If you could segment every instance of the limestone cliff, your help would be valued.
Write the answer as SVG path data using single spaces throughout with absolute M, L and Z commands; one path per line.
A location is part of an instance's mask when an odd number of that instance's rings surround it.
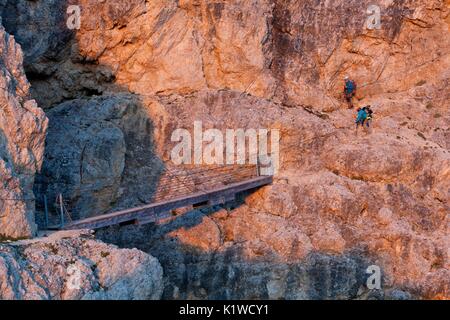
M 0 25 L 0 104 L 0 265 L 0 299 L 23 299 L 27 300 L 48 299 L 159 299 L 162 293 L 162 269 L 158 261 L 142 251 L 122 249 L 98 241 L 88 232 L 68 232 L 54 233 L 47 237 L 10 242 L 19 238 L 29 238 L 36 235 L 35 212 L 35 198 L 33 192 L 34 174 L 42 169 L 45 139 L 48 121 L 44 113 L 30 97 L 28 83 L 22 64 L 22 50 L 13 38 Z
M 15 300 L 46 300 L 53 299 L 58 300 L 99 299 L 128 300 L 159 299 L 162 291 L 162 268 L 156 259 L 136 249 L 121 249 L 95 240 L 89 232 L 76 231 L 55 233 L 47 237 L 30 240 L 24 240 L 10 244 L 0 244 L 0 299 Z
M 0 11 L 5 27 L 25 49 L 25 69 L 32 85 L 31 94 L 46 111 L 50 121 L 43 171 L 34 187 L 37 194 L 54 196 L 61 188 L 76 218 L 148 202 L 173 146 L 169 137 L 176 128 L 191 128 L 196 119 L 209 128 L 276 128 L 281 130 L 281 169 L 272 185 L 234 204 L 229 211 L 219 208 L 203 213 L 195 211 L 159 226 L 115 228 L 99 231 L 99 236 L 124 246 L 138 247 L 159 258 L 165 270 L 164 298 L 400 298 L 404 297 L 449 298 L 450 128 L 450 36 L 450 2 L 446 0 L 375 1 L 381 10 L 381 29 L 367 29 L 369 0 L 301 1 L 265 0 L 117 1 L 1 0 Z M 354 110 L 348 110 L 342 98 L 343 76 L 348 74 L 359 84 L 355 105 L 371 104 L 375 112 L 373 128 L 354 134 Z M 364 283 L 366 267 L 374 263 L 382 267 L 384 291 L 367 293 Z M 66 8 L 73 3 L 81 7 L 80 29 L 68 30 Z
M 42 109 L 38 108 L 36 102 L 30 98 L 29 91 L 30 86 L 25 75 L 22 64 L 22 51 L 12 35 L 11 37 L 0 25 L 0 164 L 0 239 L 9 238 L 13 239 L 31 237 L 36 233 L 36 228 L 34 216 L 34 209 L 35 205 L 33 192 L 34 174 L 40 169 L 43 159 L 45 137 L 48 121 Z

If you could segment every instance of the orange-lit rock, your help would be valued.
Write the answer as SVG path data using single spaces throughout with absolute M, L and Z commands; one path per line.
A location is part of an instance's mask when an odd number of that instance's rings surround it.
M 159 299 L 163 290 L 162 275 L 162 268 L 156 259 L 143 252 L 136 249 L 122 249 L 95 240 L 90 232 L 82 231 L 62 231 L 46 237 L 19 241 L 12 244 L 0 244 L 0 280 L 2 284 L 0 291 L 0 299 L 5 300 L 103 300 L 107 299 L 116 300 L 151 300 Z
M 43 20 L 64 25 L 64 11 L 50 10 L 56 0 L 42 0 L 32 16 L 24 1 L 17 1 L 17 20 L 6 20 L 6 28 L 14 31 L 26 54 L 25 66 L 31 77 L 33 97 L 52 114 L 70 109 L 71 117 L 117 127 L 117 135 L 129 140 L 113 160 L 125 157 L 124 169 L 115 171 L 113 183 L 96 186 L 96 192 L 85 195 L 102 201 L 100 207 L 85 206 L 83 214 L 145 203 L 157 160 L 169 160 L 172 131 L 178 128 L 192 128 L 194 121 L 201 120 L 206 128 L 278 128 L 281 133 L 281 168 L 273 185 L 259 190 L 227 211 L 215 208 L 207 217 L 197 210 L 160 226 L 130 227 L 106 233 L 105 237 L 126 246 L 137 246 L 149 251 L 161 261 L 166 273 L 165 298 L 284 298 L 291 299 L 326 298 L 349 299 L 365 297 L 389 298 L 416 297 L 449 299 L 449 262 L 450 136 L 450 72 L 449 2 L 442 0 L 381 1 L 382 22 L 380 30 L 368 30 L 365 26 L 370 0 L 302 1 L 150 1 L 79 1 L 83 11 L 81 30 L 69 31 L 62 27 L 43 33 L 39 42 L 31 41 Z M 355 110 L 348 110 L 342 98 L 343 77 L 347 74 L 356 80 L 359 88 L 354 102 L 357 107 L 371 104 L 375 112 L 372 128 L 356 131 L 354 127 Z M 365 287 L 366 269 L 371 264 L 379 265 L 383 271 L 383 292 L 368 293 Z M 120 102 L 132 106 L 132 112 L 117 117 L 94 112 L 97 108 L 103 111 Z M 72 127 L 60 120 L 61 130 L 70 137 L 80 137 L 78 131 L 88 132 L 83 121 Z M 152 161 L 137 157 L 138 151 L 151 150 L 141 141 L 151 140 Z M 54 186 L 59 183 L 59 167 L 53 165 L 48 171 Z M 63 154 L 62 148 L 47 148 L 49 158 L 54 159 Z M 97 165 L 102 158 L 94 152 L 91 162 Z M 75 170 L 70 176 L 78 178 L 79 172 Z M 31 23 L 22 27 L 23 19 Z
M 29 96 L 29 83 L 26 78 L 22 64 L 23 57 L 21 48 L 16 42 L 14 37 L 10 35 L 0 26 L 0 134 L 0 240 L 34 237 L 36 229 L 34 215 L 34 197 L 33 190 L 34 174 L 41 169 L 43 157 L 47 119 L 44 113 Z

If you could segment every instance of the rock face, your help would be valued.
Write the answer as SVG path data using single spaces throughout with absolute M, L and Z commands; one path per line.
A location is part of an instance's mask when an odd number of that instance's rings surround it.
M 95 240 L 89 232 L 59 232 L 45 238 L 22 241 L 9 245 L 0 244 L 0 298 L 9 300 L 13 299 L 36 300 L 59 299 L 70 300 L 100 300 L 104 299 L 127 300 L 159 299 L 162 291 L 162 268 L 156 259 L 136 249 L 121 249 Z
M 44 195 L 53 200 L 61 192 L 72 215 L 73 220 L 107 212 L 113 207 L 126 208 L 134 204 L 149 201 L 155 191 L 163 166 L 156 154 L 153 138 L 153 122 L 137 98 L 130 95 L 114 95 L 91 99 L 78 99 L 64 103 L 48 112 L 50 122 L 43 169 L 36 182 L 35 187 L 36 194 Z M 42 200 L 38 204 L 42 207 Z
M 225 3 L 207 1 L 152 1 L 136 0 L 124 2 L 106 1 L 98 3 L 94 1 L 40 0 L 35 2 L 4 0 L 0 9 L 7 29 L 16 35 L 26 49 L 27 69 L 32 77 L 33 93 L 44 107 L 50 107 L 63 100 L 117 89 L 117 85 L 141 96 L 155 94 L 188 93 L 207 88 L 217 89 L 226 88 L 280 101 L 289 105 L 310 104 L 316 109 L 334 110 L 338 104 L 335 99 L 341 92 L 343 75 L 349 73 L 360 85 L 360 97 L 407 90 L 422 81 L 435 82 L 435 73 L 441 76 L 449 62 L 448 49 L 448 2 L 444 0 L 398 1 L 383 1 L 379 3 L 381 14 L 381 30 L 366 28 L 370 15 L 366 13 L 372 2 L 368 0 L 334 1 L 305 0 L 298 3 L 287 1 L 233 1 Z M 80 29 L 68 30 L 66 8 L 75 3 L 81 10 Z M 39 41 L 33 41 L 39 32 Z
M 39 0 L 35 2 L 2 0 L 0 10 L 6 27 L 25 48 L 26 68 L 32 84 L 32 94 L 47 111 L 51 120 L 43 173 L 36 186 L 37 194 L 63 192 L 79 217 L 146 202 L 151 197 L 161 161 L 169 161 L 172 130 L 191 127 L 197 119 L 207 128 L 275 128 L 281 131 L 281 167 L 274 184 L 232 204 L 228 211 L 220 207 L 204 213 L 194 211 L 156 226 L 115 228 L 98 232 L 100 237 L 124 246 L 138 247 L 159 258 L 166 271 L 164 298 L 449 298 L 450 120 L 448 113 L 450 106 L 450 12 L 448 0 L 380 1 L 381 29 L 367 29 L 369 0 L 249 1 L 93 1 Z M 356 106 L 371 104 L 376 114 L 371 128 L 354 132 L 354 110 L 348 110 L 342 98 L 343 76 L 348 74 L 358 83 Z M 366 268 L 371 265 L 380 266 L 383 276 L 382 291 L 366 291 Z M 81 7 L 81 28 L 68 31 L 66 9 L 72 3 Z
M 29 85 L 22 66 L 22 51 L 13 37 L 6 33 L 0 25 L 0 163 L 0 238 L 21 238 L 33 236 L 37 230 L 34 221 L 34 196 L 32 190 L 35 172 L 39 170 L 42 164 L 47 120 L 43 111 L 37 107 L 36 101 L 30 99 L 29 92 Z
M 168 121 L 178 127 L 186 127 L 196 119 L 204 119 L 205 127 L 224 129 L 231 124 L 236 128 L 269 127 L 281 129 L 282 139 L 280 150 L 282 157 L 282 167 L 273 186 L 267 187 L 232 205 L 229 211 L 218 208 L 203 213 L 197 212 L 165 222 L 155 227 L 142 228 L 130 227 L 99 231 L 99 237 L 123 246 L 136 246 L 158 257 L 165 268 L 168 281 L 164 294 L 164 298 L 364 298 L 395 298 L 392 290 L 404 290 L 406 296 L 437 298 L 448 297 L 448 231 L 449 151 L 434 143 L 419 137 L 416 130 L 389 127 L 390 121 L 379 120 L 370 133 L 360 132 L 358 136 L 352 129 L 335 127 L 348 111 L 343 111 L 339 120 L 321 118 L 301 108 L 287 108 L 272 102 L 230 91 L 215 92 L 207 91 L 184 97 L 162 98 L 156 103 L 177 110 L 177 118 Z M 383 271 L 383 292 L 367 292 L 365 284 L 367 278 L 366 269 L 372 265 L 378 265 Z

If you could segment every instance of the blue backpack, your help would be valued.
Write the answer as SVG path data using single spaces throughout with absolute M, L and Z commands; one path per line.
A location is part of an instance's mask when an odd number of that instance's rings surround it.
M 367 115 L 368 115 L 366 111 L 367 110 L 362 109 L 359 111 L 358 112 L 356 121 L 357 123 L 367 119 Z
M 348 93 L 353 93 L 355 89 L 355 83 L 353 81 L 349 80 L 346 81 L 346 86 L 345 86 L 347 94 Z

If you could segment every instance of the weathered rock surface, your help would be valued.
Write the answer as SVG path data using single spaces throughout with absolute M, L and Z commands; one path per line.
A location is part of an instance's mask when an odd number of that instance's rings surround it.
M 391 299 L 391 290 L 402 290 L 415 297 L 446 298 L 449 293 L 449 264 L 448 255 L 449 231 L 449 150 L 418 136 L 416 130 L 401 127 L 384 129 L 392 119 L 378 119 L 371 133 L 361 132 L 357 135 L 350 128 L 336 128 L 348 111 L 343 111 L 338 120 L 331 118 L 323 119 L 300 108 L 287 108 L 269 101 L 231 91 L 203 91 L 192 95 L 161 98 L 149 104 L 155 109 L 177 110 L 176 117 L 169 118 L 168 122 L 176 127 L 188 128 L 197 119 L 204 119 L 205 128 L 214 127 L 225 130 L 230 124 L 234 128 L 280 128 L 282 133 L 281 149 L 282 167 L 273 186 L 267 187 L 246 198 L 245 203 L 235 203 L 230 212 L 221 209 L 203 214 L 197 212 L 157 226 L 138 229 L 130 227 L 99 232 L 100 237 L 124 246 L 137 246 L 157 256 L 166 269 L 167 283 L 164 298 L 269 298 L 354 298 L 373 297 L 364 290 L 367 267 L 373 264 L 380 266 L 383 271 L 383 290 L 375 297 Z M 350 272 L 346 269 L 315 269 L 315 257 L 340 264 L 341 259 L 351 259 L 352 280 L 346 278 Z M 298 275 L 302 280 L 295 282 L 292 277 L 281 277 L 278 272 L 280 268 L 287 274 L 292 270 L 308 270 L 304 275 L 299 271 Z M 319 293 L 312 290 L 329 281 L 331 287 Z M 270 291 L 274 280 L 277 284 L 277 294 Z M 326 274 L 313 279 L 308 273 Z M 343 288 L 338 295 L 332 288 Z M 346 287 L 347 281 L 354 281 L 353 285 Z M 165 144 L 170 151 L 170 141 Z M 432 127 L 433 123 L 421 124 Z
M 0 25 L 0 157 L 0 238 L 21 238 L 34 236 L 36 229 L 34 221 L 34 196 L 32 190 L 35 172 L 39 170 L 42 165 L 47 119 L 44 113 L 30 97 L 28 92 L 30 86 L 26 78 L 22 65 L 22 51 L 12 35 L 11 37 Z
M 144 96 L 157 93 L 187 93 L 206 88 L 218 89 L 227 88 L 281 101 L 290 105 L 309 104 L 318 109 L 334 110 L 339 103 L 335 99 L 341 92 L 343 75 L 350 72 L 360 85 L 360 97 L 376 94 L 407 90 L 421 81 L 434 82 L 434 75 L 443 73 L 450 65 L 448 30 L 448 0 L 384 1 L 379 3 L 382 15 L 382 28 L 369 31 L 366 26 L 369 15 L 365 13 L 372 2 L 368 0 L 336 1 L 320 1 L 306 0 L 299 3 L 287 1 L 230 1 L 226 3 L 207 1 L 152 1 L 136 0 L 123 2 L 82 0 L 75 3 L 82 9 L 80 30 L 68 30 L 66 8 L 73 2 L 65 0 L 40 0 L 36 2 L 4 0 L 0 10 L 8 30 L 14 33 L 25 47 L 29 63 L 27 67 L 33 77 L 33 91 L 40 104 L 49 107 L 63 100 L 117 89 L 117 85 Z
M 83 231 L 55 233 L 48 237 L 21 241 L 10 244 L 0 244 L 0 299 L 14 299 L 35 300 L 60 299 L 67 300 L 92 299 L 99 300 L 104 299 L 125 300 L 159 299 L 162 292 L 162 267 L 156 259 L 143 252 L 136 249 L 120 249 L 112 245 L 106 244 L 94 239 L 90 232 Z
M 145 201 L 151 192 L 143 180 L 133 182 L 126 177 L 151 177 L 138 169 L 148 160 L 126 160 L 136 155 L 126 137 L 141 137 L 131 143 L 166 161 L 173 146 L 169 137 L 175 128 L 192 128 L 194 120 L 202 120 L 205 128 L 276 128 L 281 130 L 281 169 L 273 186 L 262 189 L 227 211 L 208 212 L 207 217 L 195 212 L 158 226 L 105 230 L 101 236 L 120 245 L 143 248 L 159 258 L 166 271 L 164 298 L 371 298 L 402 299 L 412 297 L 449 298 L 450 129 L 450 69 L 449 0 L 381 1 L 381 30 L 368 30 L 365 26 L 371 1 L 219 1 L 80 1 L 82 16 L 80 29 L 48 28 L 46 22 L 65 25 L 65 10 L 52 10 L 54 6 L 65 8 L 70 2 L 62 0 L 16 1 L 2 0 L 0 8 L 6 26 L 24 46 L 29 61 L 26 65 L 33 87 L 33 95 L 49 112 L 51 120 L 46 171 L 49 179 L 45 184 L 53 194 L 66 183 L 67 197 L 82 214 L 87 214 Z M 345 73 L 358 82 L 357 106 L 372 104 L 376 116 L 371 130 L 354 132 L 354 111 L 346 110 L 341 94 Z M 379 265 L 383 271 L 383 292 L 364 292 L 365 269 L 371 264 Z M 153 122 L 153 128 L 146 130 L 135 122 L 143 115 L 142 123 Z M 58 138 L 59 134 L 72 143 L 68 150 Z M 153 140 L 151 150 L 143 142 L 146 136 Z M 69 158 L 69 168 L 57 162 Z M 142 187 L 141 201 L 133 196 Z M 82 193 L 83 188 L 94 188 L 92 193 Z M 120 189 L 132 190 L 122 196 Z M 86 149 L 88 158 L 81 157 Z
M 35 189 L 41 200 L 44 194 L 50 199 L 55 199 L 60 192 L 67 201 L 66 205 L 74 220 L 107 212 L 110 208 L 126 207 L 150 201 L 155 191 L 163 166 L 156 154 L 153 138 L 153 122 L 137 97 L 123 94 L 89 99 L 79 99 L 64 103 L 48 112 L 49 122 L 48 138 L 46 142 L 45 159 L 41 174 L 37 178 Z M 42 208 L 43 204 L 40 200 L 38 207 Z

